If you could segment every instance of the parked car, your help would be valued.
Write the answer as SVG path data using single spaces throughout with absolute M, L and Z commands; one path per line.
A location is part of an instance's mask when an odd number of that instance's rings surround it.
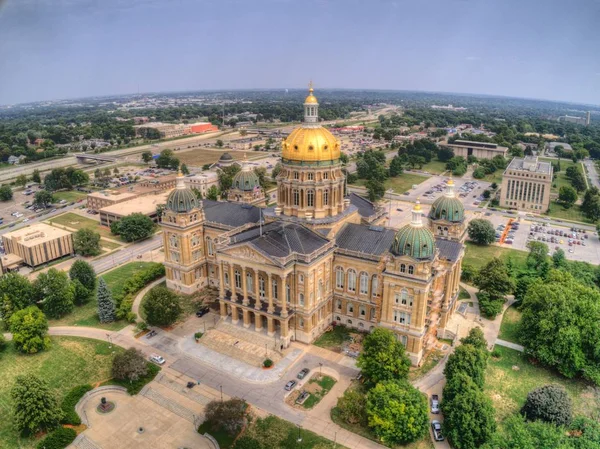
M 304 368 L 298 373 L 297 378 L 301 380 L 302 379 L 311 371 L 307 368 Z
M 204 305 L 205 306 L 201 306 L 201 308 L 196 312 L 196 316 L 199 317 L 201 317 L 209 313 L 210 309 L 208 306 Z
M 165 359 L 161 356 L 156 354 L 152 354 L 150 357 L 150 361 L 159 365 L 163 365 L 165 363 Z
M 295 380 L 291 380 L 287 382 L 284 388 L 285 388 L 286 391 L 291 391 L 295 386 L 297 382 Z
M 440 422 L 434 419 L 431 423 L 432 430 L 435 441 L 444 441 L 444 437 L 442 433 L 442 427 Z
M 439 409 L 439 397 L 437 394 L 433 394 L 431 397 L 430 404 L 431 402 L 431 413 L 436 414 L 438 414 L 440 410 Z

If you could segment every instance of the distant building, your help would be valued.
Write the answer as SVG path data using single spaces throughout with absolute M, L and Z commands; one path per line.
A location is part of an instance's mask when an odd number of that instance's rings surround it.
M 117 203 L 103 208 L 99 210 L 100 221 L 102 225 L 109 226 L 114 222 L 119 220 L 124 217 L 136 213 L 140 213 L 149 217 L 155 222 L 160 221 L 157 212 L 160 205 L 164 205 L 169 194 L 169 190 L 152 195 L 148 195 Z
M 464 107 L 454 107 L 454 106 L 450 104 L 446 106 L 436 105 L 432 105 L 431 108 L 434 109 L 438 109 L 456 111 L 464 111 L 468 109 Z
M 154 194 L 158 192 L 170 190 L 175 187 L 176 178 L 173 174 L 168 176 L 160 177 L 155 179 L 145 180 L 137 184 L 126 186 L 116 189 L 108 189 L 101 191 L 93 192 L 87 195 L 87 208 L 98 211 L 103 208 L 144 196 Z
M 502 185 L 502 189 L 500 195 L 500 206 L 510 208 L 538 213 L 543 213 L 547 211 L 550 203 L 550 192 L 552 184 L 553 170 L 551 163 L 547 162 L 540 162 L 537 157 L 532 156 L 528 156 L 524 158 L 514 158 L 510 163 L 503 174 Z
M 205 171 L 195 175 L 190 176 L 186 176 L 184 181 L 187 188 L 194 189 L 201 193 L 203 198 L 205 198 L 207 194 L 209 189 L 213 186 L 218 187 L 219 184 L 218 179 L 218 174 L 215 172 L 209 171 Z
M 2 236 L 3 245 L 7 254 L 14 255 L 10 260 L 11 265 L 22 263 L 34 267 L 47 263 L 51 261 L 74 253 L 73 244 L 71 232 L 42 223 L 37 223 L 30 226 L 11 232 L 7 233 Z
M 573 116 L 566 115 L 558 117 L 558 121 L 560 122 L 564 122 L 577 124 L 585 126 L 589 126 L 590 125 L 591 117 L 591 113 L 592 112 L 588 111 L 585 117 Z
M 506 157 L 509 148 L 500 146 L 494 143 L 462 140 L 456 140 L 455 142 L 446 144 L 446 146 L 452 149 L 455 155 L 464 157 L 465 159 L 472 155 L 479 159 L 491 159 L 496 156 L 499 155 Z
M 134 124 L 136 125 L 143 124 L 149 122 L 150 119 L 148 117 L 142 116 L 136 116 L 138 117 L 133 117 Z
M 217 127 L 208 122 L 199 122 L 191 124 L 173 124 L 157 122 L 151 122 L 135 126 L 136 134 L 143 137 L 147 135 L 148 130 L 154 130 L 158 132 L 161 138 L 171 138 L 178 137 L 190 134 L 199 134 L 201 133 L 218 131 Z
M 26 158 L 27 157 L 23 155 L 19 156 L 10 155 L 7 161 L 9 165 L 17 165 L 23 162 Z

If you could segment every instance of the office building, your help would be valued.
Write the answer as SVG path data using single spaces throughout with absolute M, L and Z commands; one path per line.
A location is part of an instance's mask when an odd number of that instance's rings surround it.
M 451 148 L 455 156 L 460 156 L 466 159 L 470 156 L 474 156 L 478 159 L 493 159 L 494 156 L 500 155 L 506 157 L 509 148 L 500 146 L 494 143 L 469 141 L 465 140 L 457 140 L 452 143 L 445 144 L 445 146 Z
M 31 267 L 36 267 L 54 260 L 74 253 L 72 236 L 71 232 L 42 223 L 37 223 L 30 226 L 14 231 L 2 235 L 3 245 L 7 254 L 17 256 L 11 258 L 10 264 L 14 265 L 19 261 Z
M 538 213 L 543 213 L 547 211 L 550 203 L 550 193 L 552 184 L 553 170 L 551 163 L 547 162 L 540 162 L 537 157 L 532 156 L 528 156 L 524 158 L 514 158 L 510 163 L 503 174 L 502 187 L 500 194 L 500 206 L 508 208 L 521 210 Z

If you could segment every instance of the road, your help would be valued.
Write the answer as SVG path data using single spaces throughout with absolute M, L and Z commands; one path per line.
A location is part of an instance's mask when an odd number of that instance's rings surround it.
M 127 262 L 135 261 L 138 257 L 150 251 L 160 248 L 162 245 L 162 234 L 157 234 L 151 238 L 122 249 L 102 258 L 94 260 L 91 263 L 96 273 L 102 273 Z
M 53 212 L 50 212 L 39 217 L 35 217 L 31 218 L 26 222 L 21 222 L 12 227 L 7 227 L 1 230 L 0 231 L 0 236 L 6 233 L 11 232 L 36 223 L 47 220 L 55 216 L 63 214 L 79 207 L 81 207 L 82 203 L 76 203 L 73 205 L 57 209 Z M 10 223 L 8 216 L 5 223 L 8 224 Z M 13 221 L 20 220 L 22 219 L 16 219 Z M 11 219 L 15 217 L 10 217 Z M 29 213 L 33 214 L 32 212 Z
M 600 188 L 600 181 L 597 170 L 595 164 L 593 160 L 585 160 L 584 164 L 587 170 L 589 179 L 594 187 Z

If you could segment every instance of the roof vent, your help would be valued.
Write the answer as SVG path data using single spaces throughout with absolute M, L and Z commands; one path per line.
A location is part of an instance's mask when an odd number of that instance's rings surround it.
M 369 230 L 378 232 L 382 232 L 384 231 L 384 227 L 379 226 L 375 226 L 373 225 L 369 227 Z

